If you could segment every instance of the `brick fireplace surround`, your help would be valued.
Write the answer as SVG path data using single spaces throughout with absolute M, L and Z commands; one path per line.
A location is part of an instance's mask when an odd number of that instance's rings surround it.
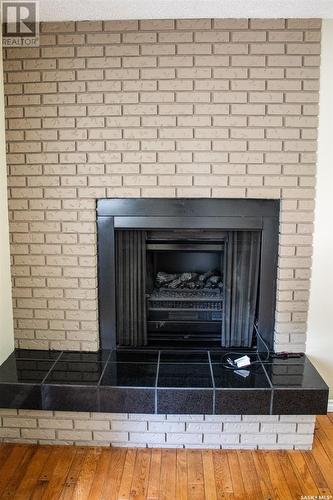
M 71 22 L 41 24 L 40 48 L 4 50 L 8 166 L 9 204 L 16 346 L 25 349 L 94 351 L 98 349 L 98 323 L 96 245 L 96 199 L 111 197 L 268 198 L 281 200 L 275 343 L 276 351 L 305 351 L 305 346 L 311 265 L 318 113 L 321 22 L 317 19 L 202 20 Z M 23 439 L 78 442 L 91 440 L 91 430 L 110 430 L 122 418 L 128 437 L 119 441 L 141 445 L 130 437 L 135 415 L 82 414 L 83 427 L 76 427 L 81 414 L 62 415 L 58 413 L 3 410 L 1 436 L 6 439 Z M 220 417 L 220 427 L 238 425 L 234 445 L 276 447 L 291 446 L 311 446 L 313 427 L 312 416 L 266 417 L 233 416 L 240 424 L 225 424 L 225 417 Z M 192 445 L 206 443 L 204 417 L 199 415 L 192 425 L 185 415 L 176 426 L 180 431 L 191 429 L 204 437 L 193 438 Z M 269 432 L 301 432 L 305 439 L 259 438 L 260 430 L 273 426 Z M 145 429 L 155 429 L 154 416 L 137 416 Z M 259 437 L 248 442 L 239 436 L 250 431 Z M 148 436 L 143 444 L 161 445 L 161 438 L 149 442 Z M 181 436 L 176 445 L 191 445 Z M 173 417 L 169 415 L 162 418 L 166 430 L 168 421 Z M 110 433 L 104 442 L 114 442 Z

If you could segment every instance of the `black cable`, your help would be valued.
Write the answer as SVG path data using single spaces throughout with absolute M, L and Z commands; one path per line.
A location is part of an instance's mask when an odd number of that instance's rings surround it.
M 222 364 L 224 368 L 229 369 L 234 371 L 241 370 L 245 370 L 256 365 L 260 365 L 262 361 L 259 359 L 255 361 L 250 362 L 249 364 L 243 367 L 232 366 L 230 363 L 227 363 L 223 362 L 223 359 L 227 357 L 225 356 L 236 355 L 245 355 L 244 350 L 243 352 L 235 351 L 229 351 L 223 355 L 222 360 Z M 270 355 L 270 351 L 266 343 L 263 338 L 259 332 L 259 331 L 256 324 L 254 322 L 253 326 L 255 330 L 257 335 L 261 341 L 264 345 L 267 351 L 265 360 L 262 362 L 266 362 L 269 359 Z M 258 351 L 255 352 L 259 355 Z M 250 355 L 253 353 L 249 353 Z

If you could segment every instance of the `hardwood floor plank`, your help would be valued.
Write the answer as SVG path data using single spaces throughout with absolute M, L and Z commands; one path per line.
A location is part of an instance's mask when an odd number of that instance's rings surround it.
M 233 493 L 233 489 L 231 476 L 228 459 L 226 452 L 222 451 L 216 451 L 212 451 L 214 468 L 216 487 L 216 491 L 218 500 L 228 498 L 232 498 Z
M 7 485 L 15 473 L 16 469 L 20 466 L 21 461 L 23 460 L 26 453 L 29 447 L 22 445 L 13 445 L 13 446 L 6 461 L 4 463 L 0 470 L 0 496 L 2 495 Z
M 331 494 L 327 483 L 318 465 L 313 456 L 312 452 L 304 451 L 302 454 L 307 464 L 309 470 L 314 480 L 319 491 L 319 494 L 323 496 Z
M 11 477 L 9 482 L 7 484 L 1 495 L 2 498 L 6 498 L 8 499 L 12 498 L 16 498 L 16 492 L 19 485 L 22 480 L 29 465 L 31 459 L 37 450 L 37 446 L 33 447 L 26 447 L 24 456 L 23 457 L 19 464 L 15 469 L 14 473 Z
M 188 500 L 188 490 L 187 486 L 188 482 L 187 469 L 187 450 L 183 449 L 178 449 L 176 453 L 176 500 Z
M 331 420 L 326 416 L 318 416 L 316 424 L 316 434 L 325 444 L 325 449 L 329 456 L 333 459 L 333 426 Z
M 293 498 L 300 498 L 304 494 L 305 496 L 306 492 L 302 488 L 297 476 L 294 471 L 290 464 L 287 453 L 284 451 L 278 451 L 276 455 L 277 455 L 277 459 L 280 465 L 284 475 L 287 484 Z
M 327 436 L 330 440 L 332 443 L 333 437 L 333 428 L 332 421 L 329 417 L 328 415 L 318 415 L 316 419 L 316 427 L 322 427 Z
M 227 450 L 227 455 L 231 476 L 233 491 L 233 498 L 236 500 L 244 500 L 246 497 L 244 486 L 241 473 L 240 466 L 236 450 Z
M 261 453 L 257 451 L 251 452 L 253 460 L 254 465 L 257 473 L 260 488 L 262 496 L 265 500 L 274 499 L 274 489 L 269 477 L 269 470 L 265 462 Z
M 331 493 L 333 493 L 333 466 L 332 462 L 326 452 L 318 436 L 316 436 L 314 440 L 314 444 L 313 449 L 311 453 L 321 472 L 324 478 Z
M 109 467 L 107 473 L 106 481 L 104 483 L 102 492 L 101 499 L 116 500 L 118 496 L 123 470 L 126 454 L 126 448 L 110 448 L 111 458 L 109 463 Z
M 28 466 L 24 475 L 22 479 L 19 484 L 15 493 L 15 499 L 20 500 L 25 500 L 31 496 L 37 483 L 38 478 L 44 467 L 46 462 L 50 456 L 52 448 L 49 446 L 38 446 L 34 454 L 30 459 Z
M 316 440 L 317 439 L 320 443 L 324 450 L 328 458 L 332 464 L 333 466 L 333 445 L 327 437 L 327 435 L 323 432 L 321 428 L 319 427 L 316 432 L 315 439 Z M 316 442 L 315 440 L 314 443 Z
M 130 495 L 130 500 L 142 500 L 146 498 L 150 465 L 151 455 L 151 449 L 138 449 L 136 459 L 133 478 Z
M 78 477 L 73 494 L 73 498 L 80 500 L 90 499 L 90 492 L 91 488 L 95 475 L 97 466 L 101 453 L 101 449 L 91 448 L 88 452 L 82 464 L 81 470 Z
M 161 466 L 162 454 L 161 449 L 152 449 L 151 457 L 150 468 L 148 483 L 147 496 L 147 500 L 158 500 L 160 495 L 160 484 Z
M 188 485 L 188 495 L 191 500 L 201 500 L 205 499 L 204 477 L 203 470 L 202 456 L 202 452 L 198 450 L 187 450 L 187 463 Z
M 286 482 L 283 472 L 276 458 L 276 453 L 272 452 L 264 451 L 262 453 L 263 458 L 266 463 L 268 468 L 268 472 L 271 483 L 273 487 L 274 495 L 273 499 L 280 500 L 294 500 Z
M 40 476 L 32 496 L 33 500 L 41 499 L 46 500 L 54 500 L 60 497 L 69 471 L 73 460 L 77 451 L 76 447 L 57 446 L 51 454 Z
M 102 450 L 96 465 L 95 473 L 91 485 L 89 496 L 89 500 L 98 500 L 102 497 L 102 493 L 105 486 L 105 483 L 107 479 L 107 473 L 109 469 L 110 465 L 111 457 L 111 450 L 108 448 Z
M 317 496 L 319 495 L 319 491 L 305 460 L 303 456 L 301 451 L 295 450 L 291 451 L 286 451 L 289 460 L 294 470 L 295 474 L 297 474 L 300 482 L 303 486 L 303 488 L 307 495 Z
M 137 449 L 128 449 L 126 454 L 121 482 L 119 489 L 118 498 L 120 500 L 129 500 L 131 491 L 131 487 L 133 479 L 134 468 L 136 459 Z
M 1 444 L 0 447 L 0 471 L 1 469 L 1 468 L 5 463 L 8 458 L 8 457 L 12 450 L 12 445 L 10 444 Z
M 77 448 L 77 450 L 70 467 L 64 484 L 63 490 L 61 494 L 61 500 L 71 500 L 73 497 L 73 493 L 75 489 L 77 482 L 83 463 L 88 452 L 88 448 Z
M 245 491 L 246 497 L 250 499 L 256 498 L 258 500 L 262 498 L 262 493 L 258 477 L 255 466 L 253 460 L 251 451 L 245 450 L 239 450 L 237 453 L 239 463 Z
M 217 500 L 216 486 L 215 482 L 214 467 L 212 451 L 210 450 L 202 450 L 203 471 L 204 479 L 204 484 L 205 498 L 211 500 Z
M 162 449 L 161 467 L 160 496 L 160 500 L 174 500 L 176 497 L 176 475 L 177 451 L 174 449 Z

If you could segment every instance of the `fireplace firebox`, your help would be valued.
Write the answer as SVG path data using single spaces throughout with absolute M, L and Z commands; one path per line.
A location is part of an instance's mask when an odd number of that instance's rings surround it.
M 103 348 L 176 348 L 197 347 L 211 349 L 215 347 L 240 348 L 260 348 L 260 339 L 255 336 L 254 323 L 267 344 L 272 349 L 274 325 L 278 240 L 279 202 L 274 200 L 158 199 L 105 199 L 97 201 L 100 341 Z

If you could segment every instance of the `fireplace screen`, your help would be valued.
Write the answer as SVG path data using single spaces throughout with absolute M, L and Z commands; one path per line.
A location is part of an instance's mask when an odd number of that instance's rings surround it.
M 150 231 L 129 229 L 115 231 L 116 265 L 116 320 L 117 342 L 118 346 L 171 346 L 202 345 L 209 346 L 220 345 L 238 347 L 251 347 L 253 343 L 253 323 L 255 319 L 257 300 L 260 257 L 260 231 Z

